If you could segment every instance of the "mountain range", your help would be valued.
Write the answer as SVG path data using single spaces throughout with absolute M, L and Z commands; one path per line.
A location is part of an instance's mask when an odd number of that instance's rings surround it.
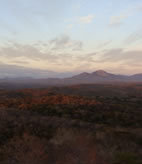
M 3 84 L 3 86 L 5 86 L 11 84 L 17 87 L 22 85 L 25 87 L 37 87 L 56 86 L 68 85 L 85 84 L 92 84 L 107 83 L 132 82 L 142 82 L 142 74 L 137 74 L 129 76 L 127 75 L 120 75 L 109 73 L 103 70 L 97 70 L 97 71 L 90 73 L 85 72 L 66 78 L 36 78 L 38 79 L 22 77 L 12 78 L 6 78 L 0 79 L 0 84 Z M 2 85 L 1 86 L 1 88 L 3 88 Z
M 46 70 L 40 69 L 30 68 L 22 66 L 7 64 L 0 63 L 0 79 L 4 79 L 4 78 L 8 79 L 15 78 L 32 78 L 36 79 L 43 78 L 47 78 L 51 77 L 53 78 L 58 77 L 62 78 L 69 77 L 73 75 L 74 74 L 70 72 L 66 72 L 60 73 L 48 70 L 44 69 Z
M 97 71 L 90 73 L 84 72 L 80 74 L 73 76 L 69 78 L 65 78 L 61 79 L 58 78 L 54 79 L 46 79 L 45 81 L 49 84 L 53 84 L 57 85 L 60 84 L 65 85 L 82 84 L 87 84 L 100 83 L 123 82 L 142 82 L 142 74 L 137 74 L 129 76 L 127 75 L 120 75 L 109 73 L 103 70 L 97 70 Z

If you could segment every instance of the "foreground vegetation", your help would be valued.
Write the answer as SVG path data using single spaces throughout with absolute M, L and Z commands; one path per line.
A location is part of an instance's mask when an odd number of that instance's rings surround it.
M 3 164 L 78 164 L 142 164 L 142 94 L 141 85 L 117 86 L 103 85 L 99 88 L 94 85 L 81 85 L 83 86 L 61 87 L 54 87 L 46 89 L 34 89 L 12 90 L 1 90 L 0 93 L 0 163 Z

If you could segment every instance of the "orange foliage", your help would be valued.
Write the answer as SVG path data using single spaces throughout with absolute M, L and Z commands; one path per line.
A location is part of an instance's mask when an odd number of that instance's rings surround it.
M 100 103 L 95 100 L 96 99 L 90 99 L 78 96 L 71 96 L 67 95 L 55 94 L 52 93 L 47 90 L 29 89 L 27 89 L 23 90 L 13 91 L 11 95 L 11 92 L 6 92 L 4 98 L 3 96 L 0 100 L 0 107 L 14 107 L 22 109 L 28 109 L 36 105 L 43 105 L 41 104 L 48 105 L 95 105 Z

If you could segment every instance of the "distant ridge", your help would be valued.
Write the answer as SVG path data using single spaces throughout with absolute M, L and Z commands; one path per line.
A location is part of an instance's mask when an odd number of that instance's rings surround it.
M 7 78 L 5 79 L 19 78 L 17 79 L 22 78 L 20 79 L 25 78 L 23 79 L 28 78 L 51 78 L 49 77 L 56 78 L 63 78 L 72 76 L 73 74 L 69 72 L 64 72 L 62 73 L 56 72 L 49 70 L 38 69 L 21 66 L 8 64 L 1 64 L 0 62 L 0 79 Z
M 90 73 L 85 72 L 77 75 L 70 78 L 66 78 L 65 77 L 64 82 L 68 81 L 68 83 L 72 83 L 77 84 L 75 83 L 80 84 L 78 83 L 83 84 L 97 83 L 101 82 L 99 83 L 106 82 L 121 81 L 127 81 L 129 78 L 130 80 L 129 76 L 122 75 L 118 75 L 106 72 L 107 71 L 101 70 L 97 70 L 97 71 Z
M 103 70 L 97 70 L 97 71 L 90 73 L 84 72 L 74 76 L 67 78 L 42 78 L 37 79 L 29 78 L 10 78 L 2 79 L 1 78 L 0 83 L 11 83 L 14 85 L 23 84 L 27 86 L 28 85 L 35 85 L 38 87 L 51 86 L 68 85 L 85 84 L 105 83 L 128 82 L 142 82 L 142 74 L 137 74 L 129 76 L 125 75 L 120 75 L 109 73 Z

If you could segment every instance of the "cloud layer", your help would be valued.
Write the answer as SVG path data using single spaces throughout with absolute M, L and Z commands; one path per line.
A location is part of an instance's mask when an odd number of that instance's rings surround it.
M 2 60 L 6 61 L 11 64 L 16 64 L 24 66 L 31 66 L 37 68 L 44 68 L 56 71 L 92 71 L 101 68 L 110 71 L 114 70 L 112 71 L 121 72 L 122 69 L 125 73 L 128 73 L 131 69 L 132 73 L 138 73 L 140 69 L 142 73 L 142 67 L 141 63 L 142 59 L 142 50 L 138 50 L 134 49 L 129 50 L 124 48 L 106 48 L 112 41 L 101 42 L 103 43 L 98 46 L 98 50 L 90 52 L 83 51 L 83 42 L 74 40 L 68 36 L 64 35 L 63 36 L 57 37 L 51 40 L 46 43 L 42 42 L 39 42 L 31 45 L 25 44 L 10 43 L 9 45 L 1 46 L 0 49 L 0 55 Z

